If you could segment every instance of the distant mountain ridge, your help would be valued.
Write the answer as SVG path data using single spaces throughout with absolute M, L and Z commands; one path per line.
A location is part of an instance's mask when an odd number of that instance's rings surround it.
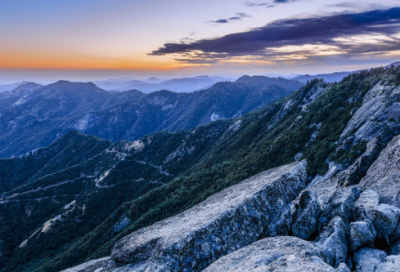
M 166 80 L 162 80 L 157 78 L 150 78 L 146 80 L 131 80 L 127 79 L 99 81 L 93 82 L 98 86 L 106 90 L 113 91 L 126 91 L 135 89 L 145 93 L 150 93 L 156 91 L 164 90 L 168 90 L 176 92 L 192 92 L 200 90 L 211 87 L 215 83 L 223 81 L 229 81 L 226 79 L 221 77 L 199 76 L 194 77 L 180 78 Z
M 0 93 L 13 90 L 18 87 L 25 84 L 29 83 L 31 82 L 25 81 L 21 82 L 19 82 L 10 84 L 0 85 Z
M 174 131 L 180 129 L 188 129 L 217 120 L 240 116 L 257 108 L 265 106 L 297 90 L 302 86 L 301 82 L 278 78 L 256 77 L 245 76 L 235 82 L 220 82 L 205 90 L 191 93 L 178 93 L 164 90 L 145 94 L 136 90 L 113 93 L 108 92 L 91 83 L 76 83 L 65 81 L 60 81 L 46 86 L 34 85 L 29 93 L 9 92 L 16 94 L 9 98 L 0 99 L 0 157 L 18 156 L 38 147 L 44 147 L 71 130 L 78 130 L 84 133 L 115 141 L 120 140 L 134 140 L 151 133 L 159 131 Z
M 341 80 L 347 76 L 352 73 L 357 72 L 358 71 L 346 72 L 348 71 L 344 71 L 342 72 L 338 72 L 322 74 L 311 75 L 307 74 L 303 75 L 298 75 L 293 78 L 293 80 L 297 80 L 301 82 L 306 83 L 314 79 L 322 79 L 326 82 L 332 83 L 336 82 L 340 82 Z M 396 67 L 400 65 L 400 61 L 398 62 L 394 62 L 386 66 L 385 67 L 385 68 L 389 68 L 392 66 Z
M 308 83 L 306 82 L 318 78 L 318 79 L 322 79 L 326 82 L 332 83 L 335 82 L 340 82 L 343 78 L 352 73 L 353 72 L 335 72 L 337 73 L 326 74 L 308 75 L 309 74 L 303 75 L 299 75 L 293 78 L 295 80 L 297 80 L 304 83 Z

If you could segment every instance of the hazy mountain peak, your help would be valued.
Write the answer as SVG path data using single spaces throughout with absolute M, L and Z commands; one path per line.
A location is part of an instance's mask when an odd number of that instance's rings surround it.
M 395 66 L 394 67 L 400 66 L 400 61 L 398 61 L 393 63 L 392 63 L 386 66 L 387 67 Z

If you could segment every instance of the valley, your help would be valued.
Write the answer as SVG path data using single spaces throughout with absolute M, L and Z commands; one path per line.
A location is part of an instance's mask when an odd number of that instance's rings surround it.
M 270 173 L 300 164 L 301 182 L 297 178 L 291 186 L 298 186 L 295 193 L 287 197 L 284 206 L 279 200 L 265 200 L 281 203 L 274 211 L 260 211 L 258 207 L 248 215 L 242 211 L 236 216 L 237 220 L 253 220 L 249 227 L 260 226 L 250 240 L 239 239 L 240 246 L 209 256 L 211 262 L 200 261 L 193 271 L 200 271 L 210 265 L 210 271 L 224 271 L 219 260 L 229 263 L 230 254 L 263 238 L 285 235 L 300 237 L 312 246 L 326 271 L 340 264 L 323 250 L 328 237 L 323 231 L 331 220 L 335 231 L 343 219 L 347 229 L 354 222 L 353 215 L 336 213 L 332 202 L 344 191 L 355 201 L 363 191 L 372 188 L 383 197 L 379 203 L 398 206 L 397 198 L 368 184 L 386 181 L 367 178 L 375 175 L 382 155 L 388 166 L 396 162 L 383 151 L 394 145 L 400 126 L 396 119 L 398 106 L 397 95 L 400 90 L 396 82 L 398 67 L 365 70 L 351 74 L 338 83 L 327 83 L 317 78 L 281 99 L 260 101 L 257 107 L 247 113 L 173 132 L 163 131 L 150 134 L 132 141 L 120 140 L 115 142 L 75 131 L 66 132 L 50 145 L 17 157 L 0 160 L 0 219 L 1 261 L 3 271 L 58 271 L 95 259 L 107 257 L 69 271 L 94 271 L 101 268 L 116 271 L 113 262 L 124 263 L 126 271 L 143 271 L 151 267 L 152 271 L 163 271 L 172 267 L 170 262 L 148 256 L 140 268 L 135 268 L 136 259 L 124 259 L 115 246 L 118 241 L 165 220 L 183 227 L 187 224 L 173 223 L 175 219 L 214 198 L 215 205 L 221 204 L 217 195 L 241 185 L 243 181 L 249 182 L 262 173 Z M 300 204 L 309 199 L 321 206 L 313 225 L 308 221 L 303 223 L 321 231 L 316 241 L 311 240 L 312 228 L 305 237 L 302 229 L 292 229 L 296 220 L 302 220 L 300 207 L 307 209 L 309 204 Z M 278 225 L 267 230 L 263 217 L 256 219 L 251 216 L 258 213 L 274 217 Z M 261 89 L 268 87 L 263 78 L 243 77 L 243 81 L 257 82 Z M 175 258 L 169 247 L 162 250 L 169 261 Z M 287 183 L 274 181 L 267 174 L 265 181 L 280 186 Z M 221 235 L 210 228 L 209 235 Z M 334 221 L 333 214 L 341 218 Z M 186 254 L 196 254 L 197 249 Z M 232 199 L 240 196 L 235 192 Z M 226 208 L 215 208 L 222 212 Z M 369 106 L 372 100 L 375 108 Z M 225 265 L 230 269 L 240 269 Z M 228 239 L 233 232 L 229 231 Z

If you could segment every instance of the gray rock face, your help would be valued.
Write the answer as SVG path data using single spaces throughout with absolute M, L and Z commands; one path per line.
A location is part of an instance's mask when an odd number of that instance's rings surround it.
M 397 227 L 392 234 L 389 235 L 389 240 L 391 243 L 394 242 L 398 241 L 400 238 L 400 218 L 399 220 L 399 225 L 398 223 Z
M 351 271 L 346 264 L 342 263 L 336 268 L 336 272 L 351 272 Z
M 136 264 L 119 265 L 109 257 L 91 261 L 78 266 L 68 269 L 61 271 L 62 272 L 151 272 L 171 272 L 168 268 L 163 265 L 156 262 L 144 262 Z
M 101 259 L 90 261 L 81 265 L 68 269 L 60 271 L 63 272 L 87 272 L 104 271 L 107 269 L 115 268 L 116 267 L 115 263 L 110 257 L 106 257 Z
M 203 271 L 206 272 L 240 272 L 247 271 L 260 272 L 271 271 L 290 272 L 301 271 L 324 272 L 334 272 L 335 270 L 323 261 L 324 257 L 323 252 L 317 247 L 310 242 L 305 241 L 296 237 L 287 237 L 282 237 L 266 238 L 219 259 Z
M 306 171 L 306 162 L 302 161 L 269 170 L 222 191 L 183 213 L 167 219 L 135 232 L 119 241 L 112 250 L 112 258 L 119 263 L 152 263 L 156 263 L 173 271 L 200 271 L 219 258 L 254 242 L 264 232 L 275 234 L 279 233 L 278 229 L 273 226 L 277 224 L 281 227 L 287 220 L 290 202 L 296 197 L 305 186 L 307 178 Z M 286 228 L 288 231 L 291 221 Z
M 344 186 L 344 185 L 348 186 L 358 184 L 362 178 L 366 175 L 368 169 L 376 159 L 382 149 L 380 142 L 380 137 L 376 137 L 370 141 L 367 145 L 367 150 L 349 167 L 344 171 L 338 174 L 333 180 L 340 186 Z
M 383 238 L 390 244 L 389 240 L 389 236 L 394 232 L 398 224 L 400 216 L 400 210 L 393 206 L 385 204 L 380 204 L 375 208 L 368 213 L 368 215 L 373 223 L 375 228 L 378 233 L 377 238 Z
M 354 266 L 352 258 L 349 256 L 348 255 L 346 262 L 347 267 L 351 270 L 352 270 Z
M 353 134 L 352 132 L 355 131 L 354 136 L 356 140 L 371 140 L 378 135 L 385 129 L 398 133 L 399 129 L 399 122 L 389 121 L 393 118 L 397 118 L 400 113 L 400 105 L 397 101 L 397 98 L 400 92 L 400 88 L 397 86 L 385 86 L 380 84 L 383 82 L 378 82 L 364 97 L 362 105 L 351 118 L 341 135 L 341 140 Z
M 332 219 L 336 216 L 338 216 L 342 218 L 346 225 L 349 225 L 352 219 L 352 211 L 353 205 L 360 195 L 360 189 L 354 186 L 337 190 L 330 198 L 319 219 L 318 228 L 321 232 L 323 228 L 327 226 Z
M 384 251 L 379 250 L 370 248 L 363 248 L 358 251 L 354 253 L 354 257 L 355 267 L 356 271 L 369 272 L 374 272 L 378 265 L 384 261 L 387 255 Z
M 351 223 L 350 226 L 350 250 L 354 252 L 355 251 L 362 247 L 373 247 L 373 244 L 376 238 L 377 232 L 374 227 L 371 221 L 367 219 L 364 221 L 360 221 Z
M 383 263 L 379 264 L 376 269 L 375 272 L 396 272 L 400 271 L 400 256 L 388 256 Z
M 338 267 L 340 263 L 345 263 L 347 259 L 347 255 L 349 246 L 348 229 L 345 223 L 341 218 L 337 216 L 331 220 L 328 226 L 324 230 L 317 238 L 315 244 L 322 250 L 326 257 L 326 261 L 333 267 Z
M 307 190 L 302 193 L 298 206 L 298 207 L 293 216 L 293 224 L 291 228 L 293 235 L 300 238 L 305 240 L 309 239 L 316 230 L 319 216 L 322 211 L 321 207 L 318 201 L 317 195 L 313 192 Z
M 354 219 L 359 220 L 363 220 L 367 219 L 371 221 L 375 228 L 377 232 L 377 237 L 382 238 L 386 240 L 389 245 L 391 241 L 398 239 L 397 229 L 400 217 L 400 209 L 394 206 L 386 204 L 379 204 L 379 196 L 373 189 L 368 189 L 360 195 L 360 198 L 355 202 L 353 209 L 353 215 Z
M 400 255 L 400 240 L 399 240 L 391 246 L 388 251 L 387 251 L 389 255 Z
M 383 203 L 394 205 L 400 208 L 400 136 L 396 136 L 381 153 L 378 158 L 369 169 L 365 177 L 360 181 L 360 185 L 364 188 L 370 188 L 376 191 L 379 195 Z
M 355 220 L 360 221 L 364 220 L 365 219 L 369 219 L 367 212 L 368 211 L 379 205 L 379 196 L 374 190 L 370 189 L 368 189 L 362 193 L 358 199 L 354 204 L 353 209 L 353 216 Z

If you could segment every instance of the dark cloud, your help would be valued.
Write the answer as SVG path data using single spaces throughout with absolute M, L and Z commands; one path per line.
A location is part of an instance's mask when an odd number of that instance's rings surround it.
M 240 20 L 247 17 L 251 17 L 250 15 L 243 13 L 236 13 L 236 16 L 228 18 L 229 19 L 221 19 L 207 22 L 209 23 L 218 24 L 225 24 L 230 22 L 231 21 L 235 21 Z
M 298 0 L 269 0 L 271 1 L 263 2 L 259 2 L 261 3 L 248 1 L 245 2 L 245 6 L 252 7 L 265 7 L 270 8 L 274 7 L 278 4 L 290 3 L 291 2 L 300 1 Z
M 220 24 L 224 24 L 229 22 L 229 20 L 225 19 L 218 19 L 220 20 L 210 21 L 213 23 Z
M 400 43 L 399 39 L 389 36 L 400 32 L 400 8 L 393 8 L 385 10 L 375 10 L 366 12 L 349 14 L 339 14 L 321 17 L 298 19 L 290 19 L 275 21 L 265 26 L 245 32 L 231 34 L 219 38 L 198 40 L 190 43 L 167 43 L 162 47 L 148 55 L 180 54 L 183 59 L 201 59 L 205 60 L 222 59 L 244 56 L 261 56 L 263 57 L 277 55 L 277 52 L 271 52 L 270 48 L 278 48 L 284 46 L 299 46 L 310 44 L 332 46 L 336 47 L 341 50 L 345 50 L 349 54 L 357 54 L 379 52 L 396 50 L 400 50 Z M 358 41 L 354 42 L 347 42 L 342 39 L 357 35 L 378 35 L 376 34 L 384 35 L 391 38 L 376 42 L 371 43 Z M 282 52 L 283 55 L 288 53 Z

